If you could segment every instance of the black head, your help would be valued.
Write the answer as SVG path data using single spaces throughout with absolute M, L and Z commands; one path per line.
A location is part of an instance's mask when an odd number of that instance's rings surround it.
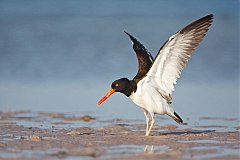
M 129 79 L 125 78 L 121 78 L 121 79 L 116 80 L 112 83 L 111 88 L 115 90 L 115 92 L 117 92 L 126 93 L 124 92 L 128 89 L 131 82 Z
M 124 94 L 129 97 L 131 94 L 131 93 L 136 91 L 137 87 L 137 85 L 135 81 L 131 81 L 126 78 L 123 78 L 116 80 L 112 83 L 111 88 L 104 97 L 103 95 L 102 99 L 98 102 L 98 106 L 99 105 L 103 102 L 114 93 L 116 92 L 120 92 Z

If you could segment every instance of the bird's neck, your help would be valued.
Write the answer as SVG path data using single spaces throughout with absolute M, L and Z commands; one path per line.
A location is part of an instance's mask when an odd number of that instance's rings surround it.
M 137 83 L 133 80 L 131 80 L 128 84 L 128 85 L 124 91 L 123 94 L 124 94 L 128 97 L 134 92 L 137 90 Z

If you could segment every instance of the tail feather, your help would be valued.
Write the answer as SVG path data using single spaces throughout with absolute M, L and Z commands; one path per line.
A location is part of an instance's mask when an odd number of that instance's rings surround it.
M 183 123 L 183 121 L 180 117 L 176 112 L 174 112 L 174 116 L 170 116 L 178 123 Z

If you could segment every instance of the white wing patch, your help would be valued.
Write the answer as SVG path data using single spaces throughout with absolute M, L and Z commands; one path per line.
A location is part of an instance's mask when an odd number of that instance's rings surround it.
M 159 92 L 165 96 L 170 96 L 174 90 L 174 86 L 177 82 L 178 77 L 179 78 L 182 71 L 191 56 L 192 53 L 197 47 L 202 40 L 208 30 L 208 28 L 211 24 L 213 16 L 209 15 L 192 23 L 175 34 L 169 38 L 165 44 L 160 50 L 157 56 L 154 61 L 154 62 L 147 75 L 152 81 L 154 81 L 153 85 L 159 90 Z

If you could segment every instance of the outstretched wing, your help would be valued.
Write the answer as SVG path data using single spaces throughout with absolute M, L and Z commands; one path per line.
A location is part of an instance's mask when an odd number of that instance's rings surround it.
M 144 46 L 131 35 L 129 33 L 125 32 L 130 38 L 132 42 L 133 46 L 133 48 L 137 56 L 138 62 L 138 72 L 136 76 L 134 78 L 135 81 L 137 82 L 143 78 L 147 73 L 151 67 L 151 66 L 153 62 L 153 58 L 152 56 Z
M 174 90 L 174 86 L 177 82 L 178 77 L 179 78 L 182 71 L 191 56 L 191 55 L 201 42 L 213 20 L 213 16 L 214 15 L 210 14 L 188 25 L 170 37 L 160 49 L 154 61 L 152 66 L 147 74 L 147 77 L 151 77 L 151 80 L 153 80 L 159 91 L 165 99 L 169 102 L 171 101 L 171 95 Z

